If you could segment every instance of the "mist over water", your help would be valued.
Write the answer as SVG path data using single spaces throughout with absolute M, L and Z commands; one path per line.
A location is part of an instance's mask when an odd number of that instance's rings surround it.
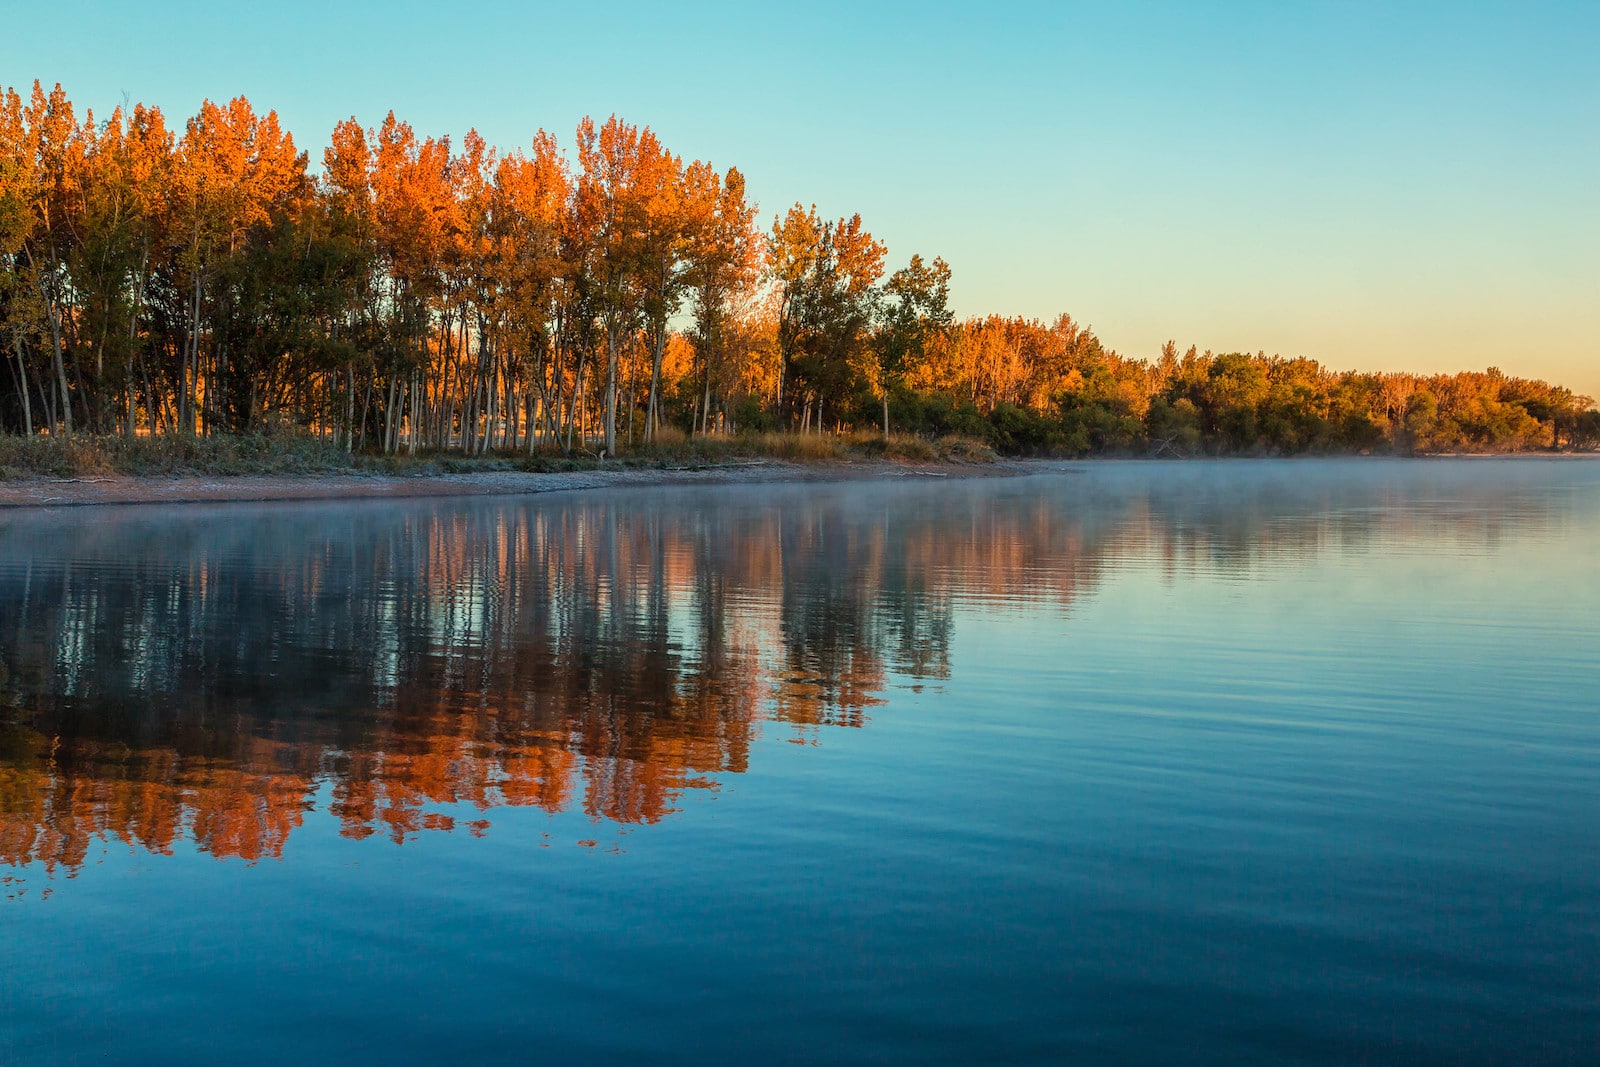
M 615 491 L 519 498 L 0 513 L 0 1061 L 292 1061 L 321 1057 L 976 1062 L 1592 1062 L 1600 1033 L 1600 462 L 1518 459 L 1046 464 L 1029 477 Z

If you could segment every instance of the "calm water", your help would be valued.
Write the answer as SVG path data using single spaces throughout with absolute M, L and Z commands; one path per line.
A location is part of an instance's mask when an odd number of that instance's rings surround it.
M 1524 461 L 1071 464 L 1025 478 L 658 490 L 439 502 L 108 509 L 0 516 L 0 1062 L 562 1061 L 1600 1063 L 1600 462 Z

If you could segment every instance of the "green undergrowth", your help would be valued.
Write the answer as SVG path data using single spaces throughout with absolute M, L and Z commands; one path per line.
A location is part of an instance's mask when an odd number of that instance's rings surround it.
M 553 473 L 624 467 L 674 469 L 771 461 L 818 463 L 882 460 L 912 463 L 991 463 L 997 456 L 986 444 L 955 436 L 933 440 L 912 436 L 768 434 L 690 437 L 669 430 L 656 443 L 620 448 L 617 456 L 604 459 L 586 450 L 494 452 L 470 456 L 457 451 L 433 450 L 392 455 L 352 454 L 330 442 L 292 435 L 123 438 L 78 435 L 68 438 L 0 436 L 0 480 L 185 475 L 233 476 L 335 473 L 356 473 L 416 476 L 496 471 Z

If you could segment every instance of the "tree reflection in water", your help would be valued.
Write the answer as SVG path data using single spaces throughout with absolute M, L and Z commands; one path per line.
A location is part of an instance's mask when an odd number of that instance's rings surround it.
M 1491 506 L 1409 511 L 1407 486 L 1297 485 L 1280 477 L 1200 490 L 1190 479 L 1150 477 L 1131 485 L 1059 476 L 978 483 L 659 491 L 541 499 L 10 515 L 0 527 L 0 860 L 52 872 L 75 872 L 98 842 L 117 841 L 168 854 L 186 840 L 217 857 L 276 858 L 326 790 L 328 812 L 351 838 L 381 833 L 398 843 L 427 830 L 484 830 L 500 805 L 572 810 L 615 824 L 654 823 L 673 812 L 683 794 L 745 771 L 764 727 L 815 742 L 831 727 L 862 727 L 896 675 L 913 685 L 948 678 L 955 606 L 963 600 L 1072 604 L 1118 558 L 1139 557 L 1173 576 L 1307 554 L 1432 522 L 1431 536 L 1493 539 L 1498 525 L 1541 513 L 1535 489 L 1515 508 L 1499 493 Z

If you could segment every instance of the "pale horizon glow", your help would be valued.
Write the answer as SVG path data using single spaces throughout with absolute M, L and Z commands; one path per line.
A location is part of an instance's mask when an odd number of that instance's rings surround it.
M 606 5 L 480 4 L 467 13 L 417 3 L 273 4 L 242 12 L 231 5 L 153 2 L 134 8 L 68 1 L 10 12 L 0 44 L 0 84 L 61 83 L 76 106 L 103 115 L 125 100 L 159 105 L 177 128 L 204 100 L 247 95 L 259 109 L 274 109 L 316 166 L 334 123 L 351 115 L 374 127 L 390 108 L 422 134 L 459 136 L 472 126 L 497 147 L 525 146 L 542 126 L 569 147 L 579 117 L 614 113 L 656 130 L 672 151 L 742 170 L 766 220 L 798 199 L 834 217 L 859 212 L 898 265 L 917 252 L 951 261 L 958 314 L 1071 315 L 1124 355 L 1152 358 L 1169 337 L 1183 347 L 1312 356 L 1331 369 L 1449 371 L 1493 367 L 1600 395 L 1600 4 L 1537 4 L 1008 4 Z

